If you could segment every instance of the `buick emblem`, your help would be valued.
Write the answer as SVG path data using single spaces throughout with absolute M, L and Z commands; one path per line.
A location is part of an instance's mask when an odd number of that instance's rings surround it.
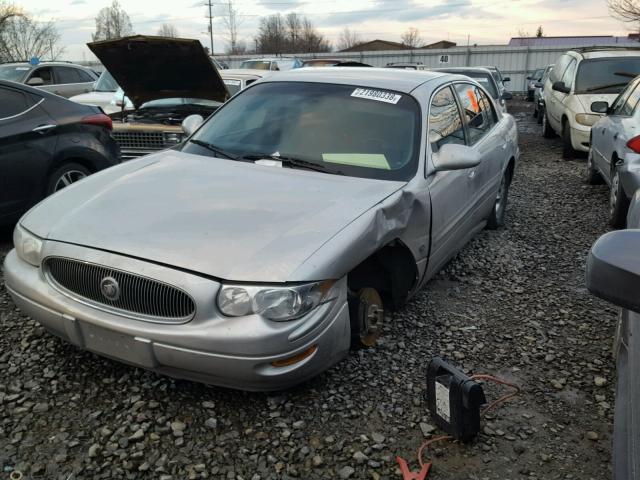
M 102 294 L 107 300 L 112 301 L 116 301 L 119 299 L 121 291 L 118 282 L 112 277 L 106 277 L 101 280 L 100 285 L 100 290 Z

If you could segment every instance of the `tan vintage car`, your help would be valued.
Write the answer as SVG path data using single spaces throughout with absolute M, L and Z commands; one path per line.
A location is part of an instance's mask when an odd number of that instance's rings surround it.
M 273 72 L 266 70 L 236 69 L 227 69 L 220 72 L 221 77 L 231 96 L 235 95 L 237 93 L 253 83 L 273 73 Z
M 128 160 L 172 147 L 182 142 L 185 134 L 182 128 L 182 121 L 190 115 L 199 115 L 206 119 L 224 102 L 230 97 L 230 93 L 213 63 L 198 40 L 143 36 L 139 35 L 120 39 L 89 43 L 88 47 L 111 73 L 133 105 L 133 110 L 124 110 L 111 114 L 113 121 L 113 136 L 120 145 L 123 160 Z

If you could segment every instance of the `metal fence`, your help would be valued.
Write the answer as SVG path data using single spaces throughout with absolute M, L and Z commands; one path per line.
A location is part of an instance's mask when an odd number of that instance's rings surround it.
M 429 67 L 490 66 L 497 66 L 505 77 L 510 77 L 511 81 L 507 85 L 509 89 L 515 92 L 522 92 L 527 90 L 527 77 L 537 69 L 554 63 L 562 53 L 573 48 L 584 48 L 585 45 L 574 45 L 534 47 L 492 46 L 475 46 L 433 50 L 432 49 L 414 50 L 358 52 L 315 54 L 304 54 L 294 55 L 300 58 L 320 58 L 325 57 L 350 59 L 355 60 L 378 67 L 383 67 L 390 63 L 406 62 L 421 63 Z M 266 56 L 248 56 L 215 56 L 227 63 L 230 68 L 236 68 L 245 60 L 252 58 L 268 57 Z M 636 41 L 623 46 L 634 46 L 640 48 Z

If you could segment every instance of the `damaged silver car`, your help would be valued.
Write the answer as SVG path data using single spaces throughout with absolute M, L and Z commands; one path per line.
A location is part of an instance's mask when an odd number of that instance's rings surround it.
M 247 390 L 284 389 L 323 372 L 345 356 L 354 342 L 371 347 L 383 330 L 384 310 L 402 305 L 481 229 L 503 225 L 508 191 L 519 153 L 515 120 L 501 113 L 488 93 L 470 78 L 450 74 L 363 68 L 307 69 L 273 75 L 246 88 L 221 107 L 179 147 L 134 160 L 94 175 L 54 195 L 27 213 L 15 229 L 15 249 L 5 258 L 5 283 L 16 304 L 51 332 L 77 346 L 120 361 L 176 377 Z

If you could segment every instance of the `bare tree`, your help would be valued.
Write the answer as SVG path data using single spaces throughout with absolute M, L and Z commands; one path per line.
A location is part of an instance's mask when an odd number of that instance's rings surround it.
M 9 19 L 23 15 L 21 9 L 11 4 L 2 3 L 0 6 L 0 32 L 2 32 L 4 26 Z
M 624 22 L 632 23 L 636 23 L 640 22 L 640 0 L 608 0 L 608 7 L 611 14 L 616 18 Z
M 405 46 L 412 48 L 417 48 L 424 43 L 421 37 L 418 29 L 411 27 L 404 32 L 401 36 L 402 42 Z
M 530 32 L 522 28 L 519 28 L 517 32 L 518 36 L 518 37 L 522 37 L 524 38 L 532 36 L 528 33 Z
M 95 19 L 96 27 L 96 31 L 92 36 L 94 41 L 113 39 L 119 38 L 133 34 L 133 30 L 129 16 L 122 8 L 117 0 L 113 0 L 111 6 L 101 9 Z
M 362 39 L 356 32 L 352 31 L 347 27 L 340 34 L 337 46 L 337 50 L 345 50 L 353 47 L 359 44 L 363 43 Z
M 301 37 L 298 43 L 298 49 L 292 51 L 297 52 L 307 52 L 312 53 L 327 52 L 331 51 L 331 43 L 316 29 L 308 18 L 304 17 L 302 20 L 302 28 Z
M 289 45 L 288 50 L 295 52 L 300 48 L 299 45 L 302 39 L 303 27 L 303 20 L 298 14 L 294 13 L 289 13 L 285 18 L 285 25 L 287 30 L 288 38 Z
M 53 22 L 37 22 L 25 15 L 17 16 L 5 21 L 0 37 L 0 58 L 9 61 L 23 61 L 33 57 L 46 58 L 50 60 L 57 60 L 64 51 L 64 48 L 59 45 L 60 35 L 57 31 Z
M 330 51 L 331 45 L 320 32 L 316 29 L 308 18 L 293 13 L 283 17 L 279 14 L 272 15 L 261 19 L 258 34 L 255 39 L 256 45 L 256 53 L 273 53 L 277 54 L 284 53 L 321 52 Z
M 168 23 L 164 23 L 158 31 L 158 36 L 166 37 L 171 38 L 175 38 L 179 37 L 179 34 L 177 28 L 173 25 Z

